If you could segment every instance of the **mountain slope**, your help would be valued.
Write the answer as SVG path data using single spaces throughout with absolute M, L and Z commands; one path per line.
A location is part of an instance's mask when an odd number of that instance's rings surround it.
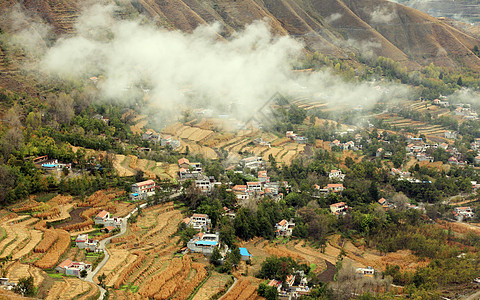
M 412 8 L 384 0 L 221 0 L 131 0 L 120 5 L 147 15 L 161 25 L 186 31 L 191 31 L 201 24 L 221 23 L 224 27 L 227 35 L 256 20 L 265 20 L 270 23 L 274 33 L 282 35 L 288 34 L 303 39 L 308 49 L 346 58 L 349 52 L 356 52 L 366 56 L 372 55 L 389 57 L 405 65 L 410 69 L 416 69 L 420 66 L 432 63 L 452 68 L 466 66 L 480 71 L 480 60 L 471 50 L 476 45 L 480 44 L 480 40 L 461 31 L 444 22 Z M 73 25 L 81 5 L 79 0 L 25 0 L 21 5 L 53 26 L 58 34 L 74 33 Z M 17 1 L 9 0 L 0 5 L 2 9 L 11 6 Z

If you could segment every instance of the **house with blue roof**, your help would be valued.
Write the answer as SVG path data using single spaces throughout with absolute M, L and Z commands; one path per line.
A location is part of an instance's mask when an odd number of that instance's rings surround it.
M 192 252 L 198 253 L 202 253 L 205 255 L 211 255 L 214 249 L 220 247 L 219 236 L 218 232 L 214 234 L 210 233 L 204 233 L 200 232 L 191 239 L 187 244 L 187 248 Z
M 251 259 L 252 257 L 252 256 L 248 251 L 246 248 L 239 248 L 241 257 L 241 259 L 245 261 Z

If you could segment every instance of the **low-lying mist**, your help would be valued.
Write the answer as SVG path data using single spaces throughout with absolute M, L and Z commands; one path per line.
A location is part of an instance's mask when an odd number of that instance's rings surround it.
M 103 98 L 127 101 L 135 101 L 134 88 L 148 90 L 149 98 L 156 107 L 176 111 L 193 98 L 198 97 L 206 100 L 211 108 L 225 107 L 227 103 L 234 102 L 239 117 L 248 117 L 277 92 L 287 96 L 315 96 L 317 101 L 323 101 L 336 105 L 340 103 L 366 107 L 385 100 L 385 89 L 380 89 L 373 84 L 346 82 L 327 71 L 300 74 L 292 72 L 292 65 L 304 56 L 304 46 L 302 42 L 288 36 L 276 36 L 272 34 L 268 24 L 262 20 L 256 21 L 227 38 L 221 37 L 222 28 L 217 24 L 200 26 L 191 33 L 159 28 L 144 19 L 132 20 L 121 20 L 115 16 L 118 7 L 95 4 L 85 9 L 77 20 L 75 35 L 61 37 L 50 46 L 35 49 L 40 61 L 37 70 L 43 74 L 59 77 L 63 79 L 87 80 L 94 75 L 99 78 L 97 85 Z M 408 89 L 403 86 L 390 85 L 389 90 L 396 95 L 408 95 Z

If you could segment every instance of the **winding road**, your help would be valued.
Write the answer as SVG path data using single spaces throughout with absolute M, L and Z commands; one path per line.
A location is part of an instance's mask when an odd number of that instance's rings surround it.
M 103 250 L 105 255 L 104 259 L 99 263 L 94 271 L 88 273 L 87 277 L 83 280 L 96 284 L 100 291 L 100 295 L 98 299 L 103 299 L 106 291 L 105 289 L 93 281 L 93 279 L 105 264 L 106 264 L 110 257 L 109 253 L 106 249 L 106 245 L 110 242 L 112 238 L 118 237 L 124 234 L 127 230 L 128 220 L 133 214 L 137 212 L 138 208 L 134 208 L 126 217 L 123 218 L 119 233 L 113 236 L 107 238 L 99 242 L 98 249 Z M 140 204 L 140 208 L 144 208 L 148 205 L 145 203 L 141 205 Z
M 106 290 L 95 282 L 93 279 L 102 268 L 106 264 L 110 257 L 106 247 L 110 242 L 112 238 L 118 237 L 122 235 L 126 232 L 128 224 L 128 220 L 131 216 L 137 212 L 138 208 L 134 208 L 126 217 L 123 218 L 119 233 L 115 235 L 105 239 L 99 242 L 98 249 L 103 250 L 105 255 L 104 259 L 98 264 L 96 268 L 85 277 L 84 280 L 90 282 L 94 284 L 98 287 L 100 291 L 100 295 L 98 299 L 103 300 Z M 178 192 L 169 196 L 170 200 L 177 197 L 182 193 Z M 145 203 L 138 206 L 142 209 L 146 207 L 148 203 Z

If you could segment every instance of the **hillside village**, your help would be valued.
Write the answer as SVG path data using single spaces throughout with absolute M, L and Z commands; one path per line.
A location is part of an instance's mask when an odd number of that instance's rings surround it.
M 73 0 L 0 1 L 0 10 L 8 12 L 0 21 L 0 299 L 222 299 L 287 300 L 340 299 L 480 299 L 480 145 L 480 40 L 477 25 L 433 17 L 391 1 L 312 1 L 308 0 L 256 1 L 123 1 L 87 4 Z

